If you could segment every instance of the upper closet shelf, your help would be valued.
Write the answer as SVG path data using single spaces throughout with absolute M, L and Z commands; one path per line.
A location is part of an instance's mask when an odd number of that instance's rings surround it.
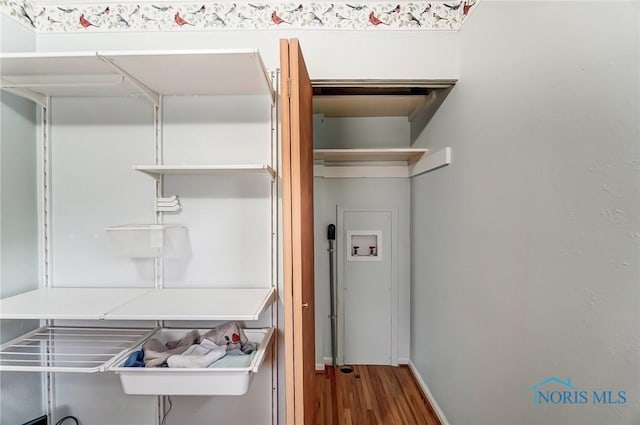
M 104 317 L 108 320 L 257 320 L 262 312 L 272 303 L 275 292 L 275 287 L 268 288 L 204 288 L 184 289 L 180 288 L 156 289 L 115 309 Z
M 102 319 L 107 312 L 122 304 L 150 291 L 150 289 L 140 288 L 131 289 L 127 288 L 41 288 L 25 293 L 0 300 L 0 319 L 50 319 L 91 320 Z
M 1 87 L 45 105 L 47 96 L 102 96 L 145 95 L 157 106 L 161 95 L 268 95 L 272 103 L 276 100 L 270 77 L 257 50 L 179 50 L 173 51 L 86 52 L 52 53 L 16 53 L 0 54 Z
M 241 165 L 138 165 L 133 167 L 135 170 L 143 172 L 157 178 L 161 175 L 170 174 L 184 175 L 203 174 L 225 175 L 242 174 L 266 174 L 270 175 L 272 179 L 275 179 L 275 172 L 271 166 L 262 164 L 243 164 Z
M 428 151 L 428 149 L 414 148 L 384 148 L 382 149 L 314 149 L 314 159 L 329 162 L 366 162 L 389 161 L 406 161 L 410 165 L 415 163 L 421 159 Z

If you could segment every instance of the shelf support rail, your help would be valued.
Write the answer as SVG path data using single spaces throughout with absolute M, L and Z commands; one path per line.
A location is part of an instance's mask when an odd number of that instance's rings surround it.
M 138 80 L 122 68 L 113 62 L 109 57 L 103 56 L 98 52 L 96 54 L 97 58 L 101 60 L 105 63 L 110 66 L 114 69 L 134 86 L 146 97 L 152 102 L 155 107 L 158 107 L 160 102 L 160 98 L 159 94 L 154 91 Z
M 255 58 L 259 64 L 263 74 L 263 78 L 260 79 L 263 81 L 267 87 L 269 94 L 272 106 L 276 104 L 276 94 L 274 90 L 273 85 L 269 83 L 274 81 L 273 75 L 268 72 L 259 54 L 254 53 Z
M 271 85 L 270 89 L 272 96 L 270 122 L 271 130 L 270 135 L 272 176 L 271 191 L 271 283 L 274 293 L 271 297 L 271 306 L 277 305 L 278 301 L 277 289 L 278 285 L 279 255 L 279 206 L 278 199 L 280 187 L 278 177 L 278 173 L 281 168 L 280 164 L 279 137 L 279 104 L 273 88 L 279 87 L 280 77 L 280 73 L 278 69 L 271 73 Z M 272 367 L 272 424 L 278 424 L 278 367 Z M 278 308 L 271 308 L 271 323 L 272 327 L 280 328 L 278 313 Z M 276 333 L 272 351 L 273 361 L 277 366 L 278 352 L 278 342 Z

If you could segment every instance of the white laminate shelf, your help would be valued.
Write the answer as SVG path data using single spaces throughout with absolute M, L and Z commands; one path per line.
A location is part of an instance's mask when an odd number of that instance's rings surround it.
M 44 319 L 79 320 L 257 320 L 262 312 L 272 303 L 275 295 L 275 287 L 266 288 L 183 288 L 177 289 L 121 288 L 43 288 L 0 300 L 0 319 Z
M 232 175 L 255 174 L 262 174 L 269 175 L 271 179 L 275 179 L 275 172 L 271 166 L 264 164 L 240 164 L 236 165 L 134 165 L 134 170 L 140 171 L 158 179 L 162 175 Z
M 0 300 L 0 319 L 50 319 L 73 320 L 99 320 L 104 318 L 105 314 L 116 307 L 125 303 L 150 291 L 148 288 L 42 288 Z
M 272 103 L 276 100 L 270 77 L 257 50 L 249 49 L 229 50 L 121 51 L 104 51 L 45 53 L 8 53 L 0 55 L 1 86 L 45 105 L 47 96 L 104 96 L 145 95 L 157 105 L 161 95 L 268 95 Z
M 416 148 L 370 148 L 366 149 L 314 149 L 314 160 L 329 162 L 368 162 L 391 161 L 405 161 L 410 165 L 419 161 L 428 151 L 428 149 Z
M 104 317 L 108 320 L 257 320 L 262 312 L 272 303 L 275 295 L 275 288 L 246 288 L 242 289 L 218 288 L 206 288 L 184 289 L 180 288 L 156 289 L 115 309 Z

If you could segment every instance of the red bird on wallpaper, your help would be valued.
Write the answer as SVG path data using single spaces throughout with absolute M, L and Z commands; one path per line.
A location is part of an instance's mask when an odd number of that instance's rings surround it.
M 473 1 L 466 1 L 466 0 L 464 1 L 463 10 L 463 15 L 467 16 L 470 10 L 475 4 L 475 0 Z
M 175 23 L 180 26 L 188 25 L 195 26 L 184 19 L 181 17 L 179 12 L 176 12 L 174 19 Z
M 274 10 L 271 15 L 271 18 L 273 22 L 277 25 L 279 25 L 283 23 L 288 23 L 286 24 L 290 23 L 286 21 L 277 15 L 275 10 Z
M 373 11 L 371 11 L 369 17 L 369 22 L 375 26 L 381 25 L 379 24 L 389 25 L 389 24 L 382 21 L 375 16 Z
M 98 27 L 98 25 L 95 25 L 85 18 L 84 14 L 81 14 L 79 20 L 81 26 L 85 28 L 87 28 L 91 26 Z

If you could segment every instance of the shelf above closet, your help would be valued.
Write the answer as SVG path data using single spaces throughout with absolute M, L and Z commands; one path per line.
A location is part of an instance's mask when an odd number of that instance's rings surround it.
M 162 175 L 227 175 L 250 174 L 266 174 L 270 175 L 271 179 L 275 179 L 275 172 L 271 166 L 262 164 L 242 164 L 240 165 L 138 165 L 133 167 L 135 170 L 143 172 L 155 178 L 159 178 Z
M 268 95 L 273 104 L 275 96 L 270 77 L 257 50 L 240 50 L 209 50 L 78 52 L 50 53 L 14 53 L 0 54 L 1 87 L 45 105 L 47 96 L 104 96 L 145 95 L 158 105 L 160 95 L 199 96 L 216 95 Z
M 108 328 L 79 328 L 57 327 L 44 327 L 33 331 L 0 346 L 0 371 L 63 372 L 75 372 L 90 373 L 106 371 L 113 359 L 140 343 L 156 330 L 150 329 L 120 328 L 116 329 Z
M 125 303 L 150 291 L 148 288 L 42 288 L 0 300 L 0 319 L 50 319 L 73 320 L 92 320 L 103 319 L 105 314 L 116 307 Z
M 177 288 L 155 289 L 116 308 L 104 316 L 105 320 L 258 320 L 260 315 L 273 301 L 275 294 L 275 287 L 268 288 L 199 288 L 187 289 Z
M 415 163 L 421 159 L 428 151 L 428 149 L 414 148 L 384 148 L 380 149 L 314 149 L 314 160 L 318 160 L 328 162 L 367 162 L 390 161 L 405 161 L 410 165 Z

